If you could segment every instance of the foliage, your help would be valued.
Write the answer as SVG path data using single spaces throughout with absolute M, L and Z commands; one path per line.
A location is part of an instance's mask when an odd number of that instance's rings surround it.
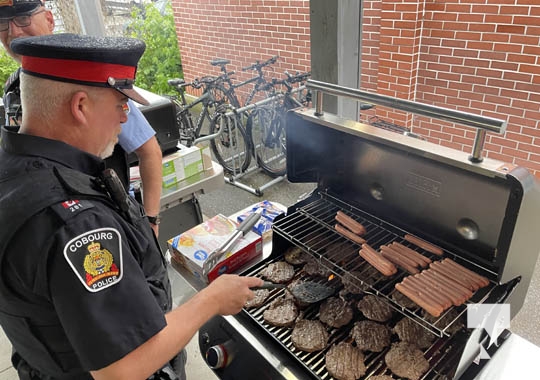
M 145 4 L 143 9 L 135 7 L 132 15 L 133 21 L 127 30 L 128 36 L 142 39 L 146 44 L 146 50 L 139 63 L 137 72 L 136 85 L 152 92 L 159 94 L 171 93 L 171 87 L 167 84 L 167 80 L 173 78 L 182 78 L 180 54 L 176 33 L 172 8 L 170 1 L 167 1 L 162 15 L 154 3 L 149 3 Z
M 4 84 L 8 78 L 18 67 L 18 63 L 9 56 L 1 44 L 0 46 L 0 90 L 4 90 L 3 89 Z

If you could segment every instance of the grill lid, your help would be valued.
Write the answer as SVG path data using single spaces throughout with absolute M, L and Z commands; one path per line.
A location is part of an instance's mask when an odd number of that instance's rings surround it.
M 486 159 L 480 164 L 469 163 L 467 154 L 426 142 L 327 114 L 320 118 L 313 116 L 313 110 L 301 110 L 287 114 L 287 165 L 288 179 L 292 182 L 318 182 L 319 188 L 329 189 L 338 196 L 366 211 L 401 227 L 438 245 L 457 252 L 483 266 L 487 266 L 498 272 L 506 260 L 506 256 L 524 192 L 521 176 L 531 177 L 523 168 L 515 168 L 507 173 L 502 163 Z

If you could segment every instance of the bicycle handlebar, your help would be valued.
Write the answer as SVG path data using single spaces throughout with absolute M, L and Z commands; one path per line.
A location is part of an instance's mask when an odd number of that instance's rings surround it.
M 169 79 L 167 82 L 169 85 L 178 89 L 182 89 L 188 86 L 190 86 L 193 84 L 186 82 L 184 81 L 186 80 L 179 78 L 175 78 L 173 79 Z
M 298 72 L 294 75 L 292 75 L 286 71 L 284 72 L 287 77 L 287 81 L 290 83 L 298 83 L 306 81 L 311 75 L 311 72 L 302 73 L 298 73 Z
M 277 54 L 266 61 L 261 63 L 261 62 L 257 60 L 255 63 L 249 66 L 242 68 L 243 71 L 254 70 L 259 70 L 266 66 L 270 65 L 275 63 L 279 57 Z

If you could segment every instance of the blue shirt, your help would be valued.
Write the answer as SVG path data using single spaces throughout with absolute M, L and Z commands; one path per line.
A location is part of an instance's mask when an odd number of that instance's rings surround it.
M 126 152 L 127 153 L 131 153 L 136 150 L 145 143 L 153 136 L 155 135 L 155 132 L 142 113 L 133 101 L 129 99 L 128 103 L 130 110 L 127 122 L 122 125 L 122 131 L 118 137 L 119 139 L 119 143 Z

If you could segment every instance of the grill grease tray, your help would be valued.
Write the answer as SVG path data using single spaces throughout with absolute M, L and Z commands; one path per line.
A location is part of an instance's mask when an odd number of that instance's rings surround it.
M 381 279 L 370 277 L 365 275 L 372 272 L 371 267 L 358 253 L 361 246 L 339 234 L 334 230 L 336 212 L 341 210 L 361 223 L 368 232 L 363 236 L 367 243 L 377 250 L 382 245 L 398 242 L 415 250 L 435 261 L 441 258 L 419 248 L 404 240 L 404 236 L 407 232 L 336 198 L 327 191 L 319 191 L 312 201 L 299 208 L 274 224 L 273 229 L 275 233 L 308 252 L 317 259 L 319 263 L 330 270 L 339 277 L 348 276 L 367 288 L 365 291 L 382 297 L 398 312 L 409 317 L 436 335 L 441 337 L 447 335 L 446 330 L 455 320 L 442 326 L 442 319 L 453 309 L 457 309 L 458 318 L 466 312 L 466 304 L 448 309 L 433 323 L 428 322 L 423 316 L 423 310 L 419 307 L 411 309 L 400 304 L 391 297 L 395 291 L 395 284 L 400 282 L 408 273 L 400 269 L 395 275 Z M 490 285 L 477 291 L 467 303 L 482 303 L 486 300 L 497 284 L 490 280 Z M 444 257 L 449 257 L 482 275 L 491 278 L 493 274 L 477 266 L 470 268 L 473 264 L 464 261 L 451 252 L 445 251 Z

